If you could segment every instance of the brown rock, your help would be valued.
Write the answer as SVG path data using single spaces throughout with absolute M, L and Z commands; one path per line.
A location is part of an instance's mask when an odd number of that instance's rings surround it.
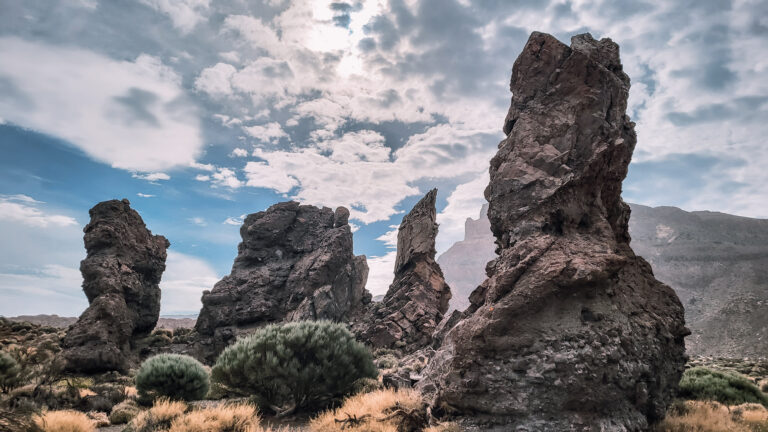
M 165 268 L 166 250 L 171 244 L 162 236 L 153 236 L 137 212 L 131 208 L 128 199 L 101 202 L 90 210 L 91 221 L 84 229 L 84 241 L 88 256 L 81 262 L 80 269 L 84 279 L 83 288 L 90 305 L 68 332 L 63 341 L 62 357 L 68 370 L 83 372 L 96 372 L 112 370 L 125 371 L 135 356 L 132 350 L 132 340 L 148 335 L 157 323 L 160 307 L 160 280 Z
M 636 141 L 633 124 L 625 114 L 630 79 L 622 72 L 617 45 L 607 38 L 597 42 L 589 34 L 575 36 L 570 48 L 549 35 L 534 32 L 514 65 L 511 86 L 513 96 L 503 129 L 507 134 L 490 166 L 490 183 L 485 193 L 489 203 L 488 213 L 499 256 L 488 266 L 489 278 L 471 294 L 466 316 L 451 329 L 418 386 L 434 395 L 433 410 L 470 416 L 472 422 L 487 422 L 488 430 L 581 430 L 641 431 L 662 417 L 675 390 L 685 362 L 683 309 L 674 291 L 654 278 L 650 266 L 629 248 L 629 207 L 620 199 L 621 187 Z
M 431 345 L 432 335 L 446 312 L 451 295 L 450 288 L 445 282 L 442 271 L 435 260 L 435 239 L 437 232 L 435 201 L 437 190 L 433 189 L 415 205 L 409 214 L 405 216 L 399 228 L 395 269 L 395 277 L 382 301 L 373 305 L 364 318 L 355 325 L 355 329 L 363 340 L 377 347 L 397 347 L 409 352 Z
M 202 298 L 203 306 L 196 324 L 196 330 L 200 334 L 201 352 L 198 356 L 209 362 L 239 334 L 268 323 L 284 321 L 327 319 L 337 321 L 347 321 L 353 315 L 360 312 L 370 300 L 370 295 L 364 288 L 368 272 L 365 256 L 354 256 L 352 233 L 348 223 L 349 211 L 341 206 L 334 212 L 328 208 L 319 208 L 294 202 L 273 204 L 268 210 L 247 216 L 240 231 L 242 239 L 231 273 L 216 284 L 210 292 L 205 291 Z

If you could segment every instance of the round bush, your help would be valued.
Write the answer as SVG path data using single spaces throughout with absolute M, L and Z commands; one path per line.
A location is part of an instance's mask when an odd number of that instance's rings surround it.
M 210 383 L 209 374 L 202 364 L 190 356 L 174 354 L 161 354 L 151 357 L 143 362 L 136 376 L 136 386 L 138 390 L 140 399 L 146 400 L 164 396 L 178 400 L 195 400 L 202 399 L 208 391 Z
M 21 368 L 17 361 L 8 353 L 0 350 L 0 390 L 6 393 L 20 384 L 21 378 Z
M 358 342 L 345 326 L 327 321 L 304 321 L 269 325 L 238 341 L 223 351 L 212 370 L 212 376 L 214 381 L 238 393 L 252 395 L 263 408 L 269 408 L 281 414 L 299 408 L 312 408 L 349 393 L 353 390 L 355 381 L 361 378 L 376 378 L 377 372 L 370 353 L 364 345 Z
M 758 403 L 768 407 L 768 396 L 764 394 L 750 381 L 745 377 L 732 373 L 725 373 L 701 367 L 695 367 L 685 371 L 680 382 L 680 396 L 687 399 L 716 401 L 726 405 L 737 405 L 745 403 Z

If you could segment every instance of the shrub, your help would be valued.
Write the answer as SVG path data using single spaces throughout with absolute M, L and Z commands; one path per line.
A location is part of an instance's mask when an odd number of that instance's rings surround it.
M 174 354 L 162 354 L 151 357 L 143 362 L 136 376 L 136 384 L 140 399 L 146 400 L 164 396 L 175 399 L 194 400 L 202 399 L 208 391 L 210 383 L 209 374 L 201 363 L 189 356 Z
M 768 396 L 764 394 L 748 379 L 734 373 L 727 373 L 716 371 L 701 367 L 697 367 L 686 370 L 680 382 L 680 396 L 687 399 L 716 401 L 726 405 L 736 405 L 746 403 L 758 403 L 768 407 Z
M 139 414 L 140 410 L 137 404 L 131 400 L 126 400 L 114 406 L 111 411 L 109 417 L 110 423 L 115 425 L 122 424 L 126 424 Z
M 304 321 L 279 325 L 275 324 L 261 328 L 251 335 L 238 341 L 223 351 L 217 360 L 212 372 L 213 380 L 240 393 L 252 395 L 261 406 L 270 408 L 280 414 L 286 414 L 298 408 L 311 408 L 351 392 L 354 382 L 360 378 L 375 378 L 377 374 L 370 353 L 343 325 L 326 321 Z
M 21 368 L 17 361 L 8 353 L 0 350 L 0 391 L 6 393 L 20 384 L 21 378 Z
M 214 407 L 210 407 L 190 412 L 173 420 L 169 432 L 207 432 L 212 431 L 243 432 L 255 432 L 259 426 L 260 419 L 254 406 L 247 404 L 223 404 Z
M 36 424 L 45 432 L 93 432 L 95 428 L 93 423 L 86 414 L 80 412 L 67 410 L 60 411 L 48 411 L 38 418 Z
M 166 430 L 169 428 L 173 420 L 185 413 L 187 406 L 185 403 L 178 401 L 171 401 L 166 398 L 160 398 L 155 401 L 153 406 L 148 410 L 141 412 L 133 419 L 125 430 L 131 432 L 152 432 Z

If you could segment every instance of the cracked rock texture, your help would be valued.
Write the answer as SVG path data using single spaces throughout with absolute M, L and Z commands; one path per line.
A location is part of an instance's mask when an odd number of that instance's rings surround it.
M 195 327 L 200 336 L 200 351 L 196 355 L 209 362 L 240 334 L 268 323 L 286 321 L 326 319 L 336 321 L 346 321 L 362 311 L 371 298 L 365 287 L 368 273 L 368 268 L 365 256 L 354 256 L 352 233 L 348 222 L 349 212 L 344 206 L 333 210 L 291 202 L 284 202 L 273 205 L 265 211 L 248 215 L 240 230 L 242 239 L 230 274 L 217 283 L 211 291 L 205 291 L 202 298 L 203 305 Z
M 66 369 L 79 372 L 96 372 L 114 370 L 125 371 L 137 359 L 131 344 L 135 339 L 148 335 L 155 326 L 159 317 L 161 294 L 159 284 L 165 268 L 166 249 L 171 245 L 165 237 L 152 234 L 146 227 L 140 215 L 130 207 L 128 199 L 100 202 L 89 211 L 91 219 L 84 229 L 84 241 L 88 256 L 81 262 L 80 269 L 84 279 L 83 288 L 90 305 L 68 331 L 63 341 L 62 357 Z
M 633 124 L 625 114 L 629 80 L 620 63 L 618 46 L 609 39 L 595 40 L 588 34 L 574 36 L 570 48 L 550 35 L 534 32 L 514 64 L 511 81 L 512 101 L 503 129 L 506 135 L 490 165 L 490 182 L 484 194 L 489 202 L 488 216 L 496 242 L 498 257 L 488 265 L 488 279 L 470 295 L 470 306 L 437 351 L 418 386 L 433 398 L 433 412 L 458 415 L 489 430 L 643 431 L 663 416 L 685 366 L 685 328 L 683 307 L 671 288 L 656 280 L 648 263 L 633 253 L 628 232 L 629 207 L 620 199 L 621 189 L 636 141 Z
M 356 324 L 356 331 L 362 339 L 375 347 L 400 348 L 409 352 L 431 345 L 433 333 L 447 311 L 451 294 L 440 267 L 435 260 L 435 239 L 438 231 L 435 203 L 437 190 L 433 189 L 424 196 L 403 219 L 398 230 L 397 252 L 395 264 L 395 278 L 381 302 L 375 303 L 361 321 Z

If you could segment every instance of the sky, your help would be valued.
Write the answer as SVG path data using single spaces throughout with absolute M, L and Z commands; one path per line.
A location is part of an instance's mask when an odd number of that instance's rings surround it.
M 202 293 L 231 270 L 243 217 L 285 200 L 350 209 L 356 254 L 366 254 L 371 270 L 367 289 L 383 295 L 392 279 L 396 230 L 404 214 L 431 188 L 438 187 L 438 254 L 463 237 L 464 220 L 479 213 L 488 179 L 488 164 L 503 136 L 501 129 L 510 99 L 509 86 L 512 65 L 532 31 L 549 32 L 567 44 L 574 34 L 589 32 L 597 38 L 609 37 L 620 44 L 623 64 L 632 81 L 628 113 L 636 123 L 638 142 L 623 193 L 625 201 L 654 206 L 670 205 L 689 210 L 709 210 L 762 218 L 768 215 L 768 23 L 768 0 L 749 1 L 531 0 L 378 0 L 337 2 L 314 0 L 0 0 L 0 303 L 0 315 L 52 313 L 76 317 L 88 306 L 80 285 L 79 261 L 85 257 L 81 229 L 88 221 L 88 209 L 102 200 L 128 198 L 152 231 L 171 240 L 162 287 L 162 314 L 197 313 Z

